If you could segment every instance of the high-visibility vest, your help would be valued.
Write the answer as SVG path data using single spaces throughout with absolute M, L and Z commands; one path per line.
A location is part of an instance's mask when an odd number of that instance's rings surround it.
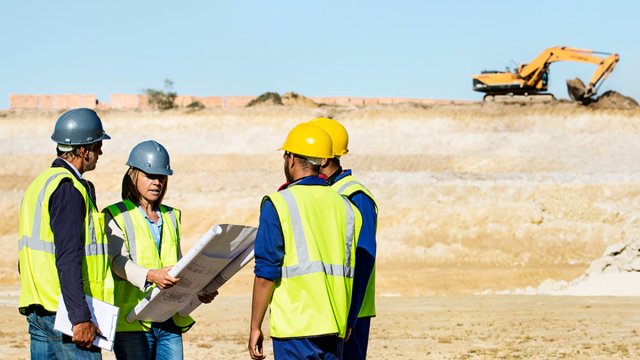
M 158 269 L 176 264 L 179 259 L 180 245 L 180 211 L 165 205 L 160 205 L 160 215 L 162 219 L 162 227 L 160 252 L 157 247 L 146 217 L 131 200 L 125 200 L 106 207 L 103 211 L 109 211 L 113 218 L 124 234 L 124 243 L 130 255 L 130 259 L 137 264 L 148 269 Z M 125 279 L 115 275 L 115 303 L 120 309 L 116 331 L 148 331 L 151 327 L 151 322 L 143 321 L 135 321 L 131 323 L 126 320 L 127 316 L 148 293 L 140 290 Z M 175 314 L 173 318 L 174 322 L 185 332 L 193 325 L 194 321 L 191 317 Z
M 268 199 L 272 201 L 277 212 L 284 240 L 284 254 L 281 279 L 276 284 L 270 304 L 270 335 L 276 338 L 289 338 L 336 334 L 341 337 L 345 335 L 348 311 L 351 301 L 355 260 L 355 251 L 362 222 L 360 214 L 355 206 L 327 186 L 313 186 L 295 185 L 264 197 L 263 202 Z
M 84 199 L 85 211 L 83 227 L 84 254 L 82 258 L 82 268 L 83 290 L 85 294 L 109 303 L 113 303 L 114 284 L 109 262 L 107 241 L 104 232 L 104 215 L 97 211 L 96 207 L 85 187 L 73 174 L 63 167 L 53 167 L 44 171 L 30 184 L 25 193 L 21 204 L 19 226 L 19 260 L 21 284 L 19 307 L 24 308 L 37 303 L 49 311 L 56 312 L 60 295 L 60 284 L 56 265 L 54 240 L 55 236 L 50 225 L 49 201 L 53 193 L 64 179 L 70 179 L 73 185 L 80 193 Z
M 365 186 L 351 175 L 347 175 L 331 185 L 338 193 L 349 198 L 354 194 L 358 192 L 362 192 L 372 200 L 375 206 L 376 215 L 378 211 L 377 205 L 373 196 Z M 362 305 L 358 314 L 358 318 L 376 316 L 375 301 L 375 263 L 370 277 L 368 281 Z M 377 222 L 376 225 L 375 223 L 377 233 Z

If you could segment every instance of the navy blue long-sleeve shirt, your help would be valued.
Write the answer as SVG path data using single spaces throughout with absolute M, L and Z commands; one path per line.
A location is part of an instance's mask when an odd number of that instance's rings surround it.
M 82 272 L 82 259 L 84 255 L 84 221 L 86 210 L 83 196 L 74 186 L 71 180 L 63 180 L 52 194 L 49 203 L 50 223 L 54 238 L 56 266 L 60 283 L 61 291 L 68 312 L 70 323 L 75 324 L 91 320 L 91 315 L 84 296 Z M 52 163 L 52 167 L 64 167 L 76 177 L 85 187 L 95 204 L 95 190 L 91 183 L 79 177 L 75 170 L 64 160 L 58 158 Z
M 353 327 L 357 320 L 357 316 L 363 302 L 369 279 L 373 271 L 376 255 L 376 240 L 377 214 L 375 202 L 368 195 L 363 192 L 356 192 L 348 198 L 358 209 L 362 216 L 362 225 L 356 251 L 356 262 L 352 295 L 352 300 L 347 322 L 349 326 Z M 343 170 L 341 168 L 326 181 L 331 185 L 347 176 L 352 175 L 351 170 Z

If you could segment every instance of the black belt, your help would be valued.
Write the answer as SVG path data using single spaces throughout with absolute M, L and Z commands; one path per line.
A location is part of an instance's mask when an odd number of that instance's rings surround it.
M 42 305 L 38 304 L 32 304 L 26 307 L 19 308 L 20 313 L 23 315 L 28 315 L 32 313 L 36 313 L 36 315 L 41 316 L 49 316 L 54 315 L 57 313 L 55 312 L 49 311 L 45 309 Z

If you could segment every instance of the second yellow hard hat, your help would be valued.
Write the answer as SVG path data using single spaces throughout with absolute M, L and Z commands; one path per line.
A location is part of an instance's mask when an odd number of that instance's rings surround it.
M 315 125 L 320 127 L 326 132 L 330 135 L 333 145 L 333 156 L 340 156 L 348 154 L 348 134 L 345 128 L 338 121 L 328 118 L 319 117 L 308 122 Z

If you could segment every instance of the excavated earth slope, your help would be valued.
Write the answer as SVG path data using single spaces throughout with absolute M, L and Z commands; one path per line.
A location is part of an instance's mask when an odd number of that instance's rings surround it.
M 286 107 L 253 108 L 224 111 L 146 113 L 102 112 L 106 129 L 113 139 L 105 142 L 97 170 L 85 174 L 97 187 L 99 207 L 117 201 L 128 152 L 137 142 L 154 138 L 169 148 L 175 173 L 170 179 L 166 202 L 184 211 L 183 247 L 191 246 L 208 227 L 216 223 L 238 223 L 257 225 L 260 199 L 283 182 L 281 158 L 277 151 L 288 130 L 298 122 L 329 114 L 341 120 L 351 133 L 350 152 L 342 161 L 376 196 L 380 206 L 378 253 L 380 293 L 415 295 L 466 293 L 536 285 L 548 278 L 570 280 L 582 273 L 609 244 L 621 242 L 637 231 L 638 190 L 640 110 L 598 110 L 569 104 L 526 106 L 491 104 L 474 105 L 345 107 L 320 108 Z M 4 165 L 0 171 L 0 205 L 5 209 L 0 226 L 0 250 L 7 255 L 0 260 L 0 277 L 3 283 L 18 284 L 16 247 L 18 208 L 24 187 L 42 169 L 50 165 L 55 147 L 49 139 L 57 113 L 5 113 L 0 119 L 0 160 Z M 248 287 L 251 271 L 241 275 Z
M 95 183 L 101 208 L 118 200 L 128 152 L 138 142 L 152 138 L 165 145 L 171 154 L 174 171 L 165 202 L 183 210 L 183 251 L 190 247 L 208 227 L 216 223 L 257 224 L 261 196 L 275 190 L 284 180 L 281 155 L 277 151 L 290 127 L 314 117 L 332 115 L 343 122 L 351 134 L 350 152 L 342 161 L 375 194 L 380 206 L 377 267 L 378 317 L 373 321 L 370 357 L 390 359 L 429 358 L 576 358 L 593 359 L 640 357 L 640 336 L 636 330 L 640 316 L 634 298 L 576 299 L 572 298 L 473 296 L 469 294 L 537 286 L 547 279 L 570 281 L 581 276 L 609 245 L 640 237 L 640 160 L 640 109 L 604 110 L 560 102 L 554 105 L 484 104 L 419 106 L 411 104 L 369 107 L 259 107 L 224 111 L 208 110 L 197 112 L 100 112 L 112 140 L 106 141 L 96 170 L 85 175 Z M 18 208 L 25 186 L 53 160 L 54 146 L 49 139 L 57 113 L 0 113 L 0 205 L 3 209 L 0 229 L 0 314 L 6 321 L 0 337 L 0 348 L 7 359 L 24 358 L 29 346 L 25 320 L 17 311 L 17 240 Z M 235 359 L 245 357 L 252 277 L 252 263 L 227 283 L 213 304 L 196 310 L 196 327 L 185 335 L 185 357 Z M 267 337 L 266 352 L 273 355 Z

